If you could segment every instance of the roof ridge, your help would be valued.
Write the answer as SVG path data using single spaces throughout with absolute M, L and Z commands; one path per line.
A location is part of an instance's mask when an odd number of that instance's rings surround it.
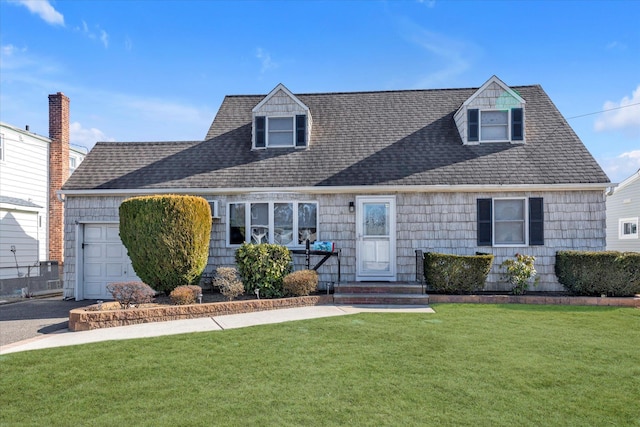
M 296 96 L 307 96 L 330 95 L 347 95 L 370 94 L 397 93 L 420 92 L 454 91 L 465 90 L 477 90 L 481 87 L 463 87 L 459 88 L 439 88 L 417 89 L 398 89 L 380 90 L 358 91 L 347 91 L 325 92 L 313 92 L 301 93 L 291 92 Z M 245 97 L 265 97 L 269 94 L 232 94 L 224 96 L 226 97 L 240 98 Z M 527 85 L 508 86 L 512 89 L 529 88 L 536 87 L 541 88 L 540 84 L 533 84 Z
M 151 144 L 161 145 L 168 144 L 166 145 L 179 144 L 189 144 L 205 142 L 205 140 L 183 140 L 181 141 L 99 141 L 94 145 L 125 145 L 129 146 L 134 145 L 153 145 Z

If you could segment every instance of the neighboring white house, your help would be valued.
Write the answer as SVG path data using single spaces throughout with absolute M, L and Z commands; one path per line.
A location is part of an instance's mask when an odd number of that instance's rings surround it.
M 50 184 L 50 161 L 51 139 L 11 125 L 0 122 L 0 279 L 25 276 L 29 266 L 35 266 L 40 262 L 50 260 L 49 247 L 50 234 L 57 231 L 49 230 Z M 75 169 L 84 159 L 88 150 L 82 147 L 69 147 L 69 167 Z
M 637 172 L 625 180 L 612 190 L 606 199 L 607 213 L 607 249 L 611 250 L 640 252 L 640 229 L 639 225 L 640 213 L 640 169 Z

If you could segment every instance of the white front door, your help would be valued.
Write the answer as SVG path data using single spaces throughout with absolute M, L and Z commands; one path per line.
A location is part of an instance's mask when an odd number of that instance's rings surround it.
M 85 224 L 84 228 L 82 248 L 83 262 L 83 299 L 114 299 L 106 288 L 109 283 L 119 282 L 140 281 L 132 267 L 127 252 L 119 236 L 119 224 L 114 223 L 110 224 Z
M 356 281 L 395 281 L 396 275 L 396 205 L 394 196 L 358 196 L 356 200 Z

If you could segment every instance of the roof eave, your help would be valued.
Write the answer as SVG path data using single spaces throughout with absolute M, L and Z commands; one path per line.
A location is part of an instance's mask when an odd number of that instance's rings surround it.
M 356 193 L 360 194 L 405 193 L 423 192 L 427 193 L 440 192 L 460 192 L 464 193 L 487 192 L 522 192 L 569 191 L 600 190 L 605 191 L 612 183 L 597 183 L 531 184 L 522 184 L 458 185 L 407 185 L 385 186 L 318 186 L 296 187 L 258 187 L 236 188 L 171 188 L 109 189 L 61 190 L 57 193 L 64 196 L 131 196 L 157 194 L 187 194 L 210 195 L 232 195 L 252 193 L 294 193 L 317 194 L 337 194 Z

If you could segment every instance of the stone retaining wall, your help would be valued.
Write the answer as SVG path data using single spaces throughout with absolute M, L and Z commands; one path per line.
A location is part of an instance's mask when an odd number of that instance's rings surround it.
M 143 308 L 122 309 L 97 311 L 95 305 L 86 308 L 72 309 L 69 314 L 69 330 L 75 332 L 109 327 L 122 326 L 144 323 L 178 320 L 234 314 L 268 310 L 327 304 L 333 303 L 333 295 L 322 295 L 318 296 L 312 296 L 278 299 L 244 300 L 176 306 L 162 305 Z

